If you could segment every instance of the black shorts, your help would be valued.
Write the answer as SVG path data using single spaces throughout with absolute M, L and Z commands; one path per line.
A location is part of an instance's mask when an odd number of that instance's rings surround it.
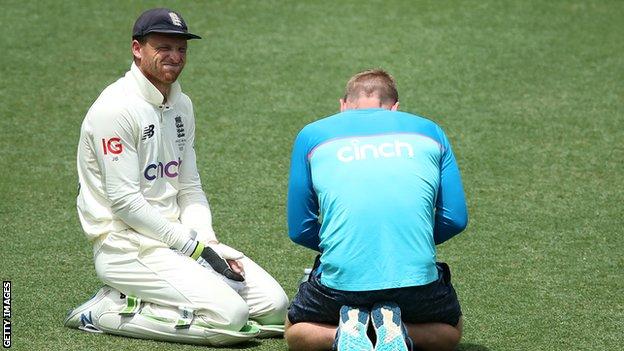
M 294 324 L 300 322 L 309 322 L 338 325 L 340 308 L 344 305 L 369 308 L 377 302 L 392 301 L 398 304 L 401 310 L 402 320 L 406 323 L 429 323 L 438 322 L 456 326 L 462 314 L 459 302 L 451 282 L 450 269 L 446 263 L 438 262 L 437 265 L 439 276 L 437 280 L 426 285 L 409 287 L 367 291 L 346 291 L 329 288 L 320 283 L 320 275 L 315 274 L 317 267 L 315 267 L 308 280 L 300 284 L 299 289 L 292 302 L 288 312 L 289 321 Z

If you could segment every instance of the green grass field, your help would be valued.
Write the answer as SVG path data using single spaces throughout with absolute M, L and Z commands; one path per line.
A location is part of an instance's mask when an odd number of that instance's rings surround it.
M 201 175 L 212 206 L 216 231 L 222 240 L 242 250 L 273 274 L 292 298 L 303 268 L 310 265 L 314 254 L 290 242 L 286 234 L 285 201 L 291 143 L 300 127 L 336 111 L 345 83 L 351 75 L 365 68 L 384 67 L 397 78 L 402 110 L 428 117 L 445 128 L 457 155 L 469 203 L 470 225 L 465 233 L 439 247 L 439 258 L 449 263 L 464 312 L 465 331 L 460 350 L 620 350 L 624 345 L 624 2 L 618 1 L 240 1 L 169 1 L 165 5 L 178 10 L 202 40 L 190 42 L 188 65 L 180 81 L 194 102 L 198 127 L 196 147 Z M 0 183 L 0 276 L 13 282 L 12 308 L 13 350 L 193 350 L 197 347 L 83 333 L 61 326 L 66 311 L 84 301 L 101 286 L 94 271 L 90 245 L 81 232 L 74 204 L 77 191 L 75 156 L 80 124 L 87 110 L 102 89 L 130 68 L 130 31 L 139 13 L 163 2 L 91 1 L 1 1 L 2 53 L 0 69 L 0 160 L 4 171 Z M 267 351 L 287 350 L 283 340 L 250 342 L 235 349 Z

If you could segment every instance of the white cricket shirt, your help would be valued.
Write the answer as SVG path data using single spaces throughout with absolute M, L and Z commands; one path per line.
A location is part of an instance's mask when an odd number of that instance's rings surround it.
M 196 165 L 194 146 L 195 123 L 192 103 L 188 96 L 182 93 L 178 82 L 173 83 L 167 103 L 163 103 L 163 96 L 133 62 L 129 72 L 104 90 L 90 108 L 82 124 L 77 159 L 80 190 L 77 200 L 78 213 L 83 229 L 90 240 L 95 240 L 110 232 L 131 228 L 141 234 L 161 241 L 174 248 L 180 248 L 188 241 L 191 229 L 195 230 L 202 241 L 214 239 L 209 205 L 202 188 Z

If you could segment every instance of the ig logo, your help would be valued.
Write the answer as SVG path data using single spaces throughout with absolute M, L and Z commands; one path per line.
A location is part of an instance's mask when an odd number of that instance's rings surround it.
M 123 146 L 121 143 L 120 138 L 116 137 L 114 137 L 107 140 L 106 139 L 102 139 L 102 143 L 104 154 L 107 155 L 108 153 L 115 154 L 115 155 L 120 154 L 123 150 Z

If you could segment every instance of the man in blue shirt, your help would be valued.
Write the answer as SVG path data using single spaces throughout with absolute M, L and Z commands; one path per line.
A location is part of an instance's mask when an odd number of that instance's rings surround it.
M 436 262 L 436 246 L 464 230 L 467 223 L 467 211 L 459 170 L 449 142 L 443 130 L 432 121 L 399 110 L 398 94 L 394 79 L 385 71 L 377 69 L 360 72 L 348 81 L 344 98 L 340 100 L 340 113 L 311 123 L 302 129 L 295 140 L 292 154 L 288 195 L 288 224 L 290 238 L 296 243 L 320 252 L 308 281 L 301 284 L 289 310 L 286 337 L 290 350 L 373 350 L 373 343 L 367 335 L 368 323 L 372 320 L 376 350 L 451 350 L 459 343 L 462 328 L 461 309 L 450 280 L 450 273 L 447 264 Z

